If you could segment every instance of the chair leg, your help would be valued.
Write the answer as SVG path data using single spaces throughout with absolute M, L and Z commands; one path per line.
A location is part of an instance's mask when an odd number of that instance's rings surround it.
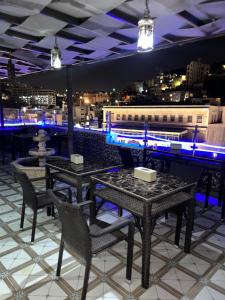
M 86 297 L 88 286 L 89 277 L 91 264 L 91 260 L 86 263 L 85 272 L 84 282 L 82 292 L 81 300 L 86 300 Z
M 134 236 L 134 224 L 130 224 L 129 226 L 128 233 L 128 242 L 127 257 L 127 261 L 126 278 L 129 280 L 131 280 L 132 273 L 133 255 Z
M 123 209 L 120 207 L 118 207 L 118 216 L 121 217 L 122 217 L 123 213 Z
M 36 228 L 37 214 L 37 210 L 34 211 L 33 219 L 32 230 L 31 239 L 31 243 L 35 242 L 34 241 Z
M 56 275 L 58 279 L 60 277 L 61 269 L 63 254 L 64 246 L 64 242 L 62 236 L 61 238 L 60 246 L 59 250 L 59 254 L 57 268 Z
M 180 236 L 182 225 L 182 221 L 183 213 L 182 209 L 178 209 L 177 214 L 176 230 L 175 235 L 175 242 L 174 240 L 175 245 L 179 246 Z
M 191 244 L 191 240 L 192 232 L 194 225 L 194 217 L 195 203 L 195 199 L 190 199 L 188 205 L 188 209 L 187 214 L 188 218 L 186 222 L 186 230 L 185 237 L 184 252 L 186 253 L 190 253 Z
M 25 203 L 23 200 L 22 206 L 21 217 L 20 228 L 22 231 L 24 224 L 25 210 Z
M 55 217 L 55 209 L 54 204 L 52 204 L 51 209 L 51 214 L 54 219 Z
M 168 220 L 168 211 L 166 211 L 165 214 L 165 220 Z
M 210 173 L 208 173 L 207 185 L 206 188 L 205 203 L 204 208 L 207 209 L 208 207 L 208 202 L 210 194 L 212 183 L 212 174 Z

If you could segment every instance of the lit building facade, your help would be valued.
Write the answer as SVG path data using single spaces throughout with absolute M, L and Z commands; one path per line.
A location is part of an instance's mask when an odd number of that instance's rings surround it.
M 55 106 L 56 104 L 56 92 L 52 90 L 46 89 L 38 89 L 27 87 L 14 87 L 13 91 L 14 93 L 14 95 L 18 96 L 21 101 L 26 103 L 29 105 L 44 106 L 48 106 L 52 105 Z
M 76 123 L 84 123 L 91 120 L 95 117 L 95 111 L 94 106 L 89 105 L 85 105 L 75 106 L 74 104 L 74 119 Z
M 109 97 L 108 93 L 107 92 L 103 92 L 91 93 L 85 92 L 87 93 L 80 94 L 80 104 L 83 105 L 83 104 L 85 105 L 99 103 L 107 102 L 107 100 Z
M 187 66 L 187 73 L 186 71 L 187 84 L 190 88 L 192 86 L 196 83 L 202 83 L 208 75 L 210 70 L 210 66 L 208 64 L 204 64 L 200 62 L 202 61 L 193 61 L 188 65 Z
M 133 126 L 134 130 L 138 128 L 144 128 L 144 122 L 149 123 L 149 130 L 156 136 L 174 139 L 191 139 L 196 125 L 198 126 L 198 141 L 203 141 L 212 144 L 225 144 L 225 132 L 221 136 L 220 133 L 215 141 L 214 136 L 214 132 L 219 130 L 222 132 L 225 128 L 225 107 L 220 106 L 202 105 L 160 105 L 156 106 L 129 106 L 103 107 L 103 124 L 106 125 L 106 116 L 107 112 L 111 112 L 111 120 L 113 124 L 122 126 L 127 124 Z

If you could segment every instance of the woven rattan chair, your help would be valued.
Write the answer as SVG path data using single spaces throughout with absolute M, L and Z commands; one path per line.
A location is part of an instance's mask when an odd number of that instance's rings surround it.
M 60 276 L 64 246 L 84 262 L 86 266 L 85 269 L 85 274 L 81 300 L 85 300 L 87 291 L 92 255 L 95 254 L 112 246 L 118 242 L 125 239 L 128 243 L 127 254 L 127 264 L 126 279 L 131 280 L 133 253 L 133 244 L 134 226 L 131 220 L 121 218 L 116 222 L 102 229 L 102 228 L 95 224 L 88 226 L 83 214 L 82 213 L 82 207 L 85 205 L 91 205 L 93 201 L 86 201 L 82 203 L 73 205 L 70 203 L 66 203 L 62 201 L 55 195 L 53 191 L 49 190 L 48 193 L 52 200 L 56 205 L 62 225 L 62 234 L 56 275 L 58 280 Z M 128 226 L 128 235 L 124 234 L 119 230 L 127 226 Z
M 131 149 L 129 148 L 122 147 L 118 146 L 117 148 L 124 168 L 133 168 L 138 166 L 139 164 L 139 159 L 137 155 L 132 155 Z
M 46 179 L 47 178 L 43 177 L 33 179 L 29 179 L 25 172 L 15 169 L 14 170 L 14 174 L 17 180 L 20 184 L 22 188 L 23 194 L 23 199 L 21 215 L 20 229 L 23 230 L 26 205 L 33 210 L 33 221 L 32 225 L 31 242 L 32 244 L 34 242 L 35 236 L 36 227 L 37 215 L 38 210 L 46 207 L 50 208 L 50 215 L 55 216 L 54 209 L 54 205 L 51 199 L 46 191 L 40 192 L 36 192 L 34 187 L 32 183 L 33 182 L 40 180 Z M 66 188 L 61 188 L 57 190 L 56 191 L 60 197 L 65 197 L 64 194 L 60 193 L 64 190 L 68 190 L 70 199 L 72 196 L 70 189 Z

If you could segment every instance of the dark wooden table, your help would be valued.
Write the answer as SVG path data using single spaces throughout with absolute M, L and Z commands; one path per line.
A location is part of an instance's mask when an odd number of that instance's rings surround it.
M 190 253 L 191 237 L 193 224 L 195 200 L 193 191 L 196 183 L 191 183 L 175 176 L 161 173 L 157 174 L 157 180 L 151 183 L 140 180 L 133 177 L 133 170 L 124 169 L 117 172 L 113 172 L 91 176 L 91 199 L 93 199 L 93 210 L 91 216 L 91 222 L 95 222 L 96 212 L 96 196 L 109 201 L 125 209 L 142 220 L 142 285 L 145 289 L 149 287 L 150 264 L 151 246 L 151 235 L 153 230 L 152 215 L 154 205 L 162 205 L 162 210 L 177 205 L 178 194 L 181 195 L 181 192 L 188 192 L 188 204 L 187 221 L 185 243 L 185 251 Z M 106 187 L 101 189 L 97 189 L 97 184 L 100 184 Z M 179 198 L 179 205 L 183 203 L 179 196 Z
M 85 181 L 85 183 L 90 180 L 90 176 L 95 174 L 100 173 L 116 168 L 120 168 L 123 166 L 120 164 L 116 164 L 112 162 L 98 161 L 96 160 L 94 161 L 90 159 L 84 158 L 84 163 L 82 164 L 75 164 L 70 161 L 71 160 L 61 157 L 63 158 L 52 159 L 46 163 L 47 188 L 51 187 L 51 170 L 53 170 L 65 173 L 75 178 L 78 184 L 77 187 L 77 201 L 80 202 L 82 201 L 82 185 Z

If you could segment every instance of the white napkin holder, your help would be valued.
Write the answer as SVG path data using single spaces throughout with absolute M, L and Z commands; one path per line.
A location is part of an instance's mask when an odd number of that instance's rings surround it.
M 77 164 L 83 164 L 84 160 L 82 155 L 76 154 L 71 154 L 70 159 L 72 163 Z
M 181 150 L 182 148 L 182 144 L 180 143 L 171 143 L 170 146 L 171 150 Z
M 140 179 L 144 181 L 151 182 L 156 181 L 156 171 L 148 168 L 141 167 L 137 167 L 135 168 L 134 169 L 134 177 L 138 179 Z

